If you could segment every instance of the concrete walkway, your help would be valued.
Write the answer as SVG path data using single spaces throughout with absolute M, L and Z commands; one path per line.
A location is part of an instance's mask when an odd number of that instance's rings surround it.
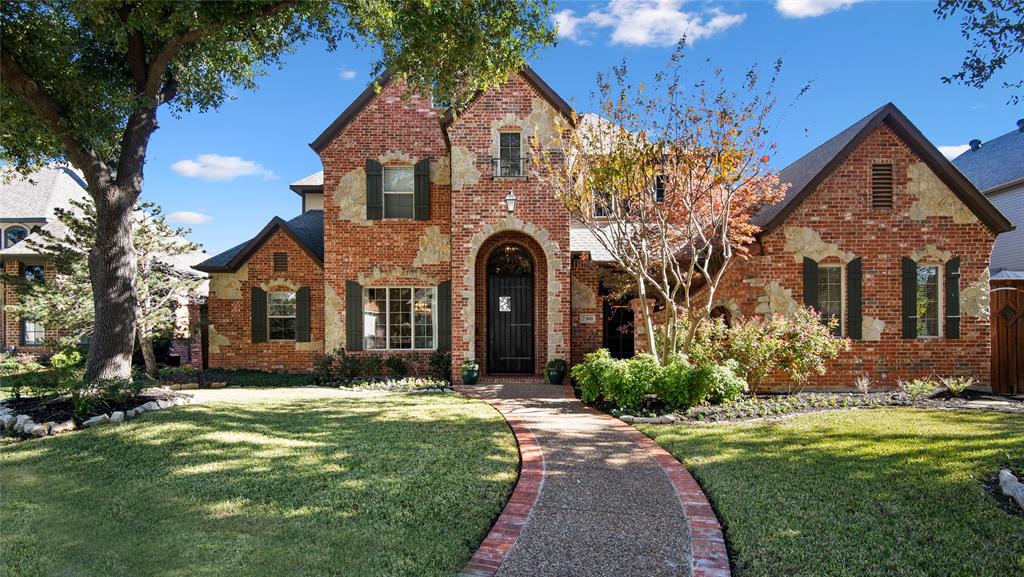
M 496 559 L 498 577 L 531 576 L 689 576 L 695 573 L 691 567 L 691 531 L 677 490 L 661 465 L 640 442 L 630 437 L 618 421 L 588 411 L 577 400 L 564 398 L 562 386 L 534 384 L 510 384 L 472 387 L 471 394 L 490 400 L 512 423 L 514 419 L 529 429 L 542 455 L 542 477 L 536 499 L 517 535 L 508 540 L 512 545 L 503 559 Z

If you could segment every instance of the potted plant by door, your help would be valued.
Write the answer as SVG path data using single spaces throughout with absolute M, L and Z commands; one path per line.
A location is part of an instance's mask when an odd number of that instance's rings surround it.
M 545 374 L 549 383 L 555 385 L 562 384 L 566 373 L 567 363 L 562 359 L 555 358 L 548 361 L 545 366 Z
M 461 364 L 461 377 L 464 385 L 472 385 L 476 384 L 479 374 L 479 364 L 476 360 L 468 359 Z

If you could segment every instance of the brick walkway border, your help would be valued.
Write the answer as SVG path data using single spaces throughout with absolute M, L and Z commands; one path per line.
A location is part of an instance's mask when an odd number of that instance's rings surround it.
M 711 506 L 699 485 L 686 468 L 682 466 L 676 458 L 637 429 L 620 420 L 588 406 L 584 405 L 585 411 L 609 421 L 611 425 L 635 442 L 649 454 L 660 466 L 672 483 L 683 507 L 691 535 L 691 541 L 692 577 L 731 577 L 730 565 L 721 526 Z M 574 389 L 567 382 L 563 387 L 563 396 L 568 399 L 577 400 Z
M 521 466 L 518 480 L 512 495 L 488 534 L 459 575 L 465 577 L 493 577 L 516 541 L 527 521 L 540 492 L 543 483 L 544 469 L 543 454 L 531 430 L 522 419 L 505 411 L 500 399 L 484 399 L 502 415 L 515 435 L 519 450 Z M 456 385 L 457 392 L 479 399 L 471 390 Z

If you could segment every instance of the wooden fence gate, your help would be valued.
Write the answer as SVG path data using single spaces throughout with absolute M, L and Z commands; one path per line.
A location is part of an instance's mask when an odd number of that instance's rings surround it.
M 992 341 L 991 373 L 993 393 L 1019 395 L 1024 393 L 1024 280 L 992 280 L 991 285 L 991 296 L 990 301 Z

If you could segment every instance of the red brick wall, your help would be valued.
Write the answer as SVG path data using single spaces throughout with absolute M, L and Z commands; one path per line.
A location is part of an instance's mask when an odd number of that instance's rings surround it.
M 239 288 L 241 299 L 226 298 L 212 290 L 208 298 L 208 318 L 211 326 L 209 368 L 238 369 L 254 369 L 272 371 L 301 372 L 311 370 L 314 359 L 323 353 L 324 318 L 323 309 L 324 298 L 323 271 L 319 263 L 311 257 L 287 234 L 278 229 L 248 261 L 248 275 Z M 297 343 L 293 341 L 277 341 L 253 343 L 251 336 L 251 289 L 279 279 L 310 288 L 311 312 L 311 343 Z M 289 255 L 287 272 L 274 272 L 272 254 L 276 252 L 285 252 Z M 273 283 L 265 287 L 271 290 L 293 290 L 285 284 Z M 229 343 L 218 342 L 216 335 L 227 338 Z
M 829 365 L 827 375 L 812 380 L 813 387 L 851 387 L 857 375 L 868 375 L 878 387 L 894 386 L 897 380 L 928 376 L 969 375 L 986 384 L 989 380 L 989 322 L 962 312 L 961 339 L 932 338 L 902 339 L 901 258 L 931 245 L 961 258 L 961 290 L 979 280 L 988 264 L 995 236 L 981 223 L 957 224 L 950 216 L 931 216 L 923 221 L 910 219 L 909 212 L 916 197 L 908 192 L 908 167 L 921 161 L 886 125 L 880 126 L 778 228 L 763 238 L 762 253 L 733 266 L 723 281 L 718 301 L 734 301 L 744 315 L 755 314 L 766 282 L 777 281 L 797 303 L 803 303 L 803 266 L 786 247 L 786 227 L 805 227 L 815 230 L 825 242 L 836 244 L 838 249 L 863 259 L 863 314 L 885 322 L 879 341 L 855 341 L 851 350 Z M 888 209 L 871 208 L 871 164 L 878 162 L 892 162 L 894 179 L 894 208 Z M 820 263 L 840 262 L 834 255 Z M 944 323 L 944 309 L 940 311 L 940 324 Z M 784 385 L 777 377 L 772 384 Z
M 433 286 L 450 279 L 450 261 L 414 266 L 422 237 L 429 227 L 439 227 L 441 236 L 449 238 L 451 231 L 451 197 L 447 159 L 448 153 L 439 121 L 439 111 L 431 108 L 429 100 L 414 96 L 404 100 L 404 85 L 397 80 L 384 86 L 380 94 L 368 104 L 320 154 L 324 169 L 325 282 L 337 295 L 341 304 L 337 317 L 343 324 L 346 281 L 363 279 L 363 287 L 408 286 Z M 367 222 L 346 220 L 338 203 L 342 200 L 339 184 L 346 175 L 364 168 L 367 158 L 376 160 L 390 153 L 391 158 L 402 155 L 414 162 L 427 158 L 432 160 L 430 220 L 395 219 Z M 430 352 L 396 352 L 382 354 L 401 354 L 420 373 L 425 373 Z M 345 347 L 345 326 L 331 327 L 341 337 L 337 343 L 328 342 L 327 346 Z
M 600 294 L 600 283 L 602 267 L 590 260 L 577 256 L 573 258 L 572 281 L 590 290 L 595 298 L 587 303 L 575 295 L 571 300 L 571 332 L 572 338 L 571 349 L 571 364 L 582 362 L 583 356 L 604 346 L 603 339 L 603 300 Z M 594 322 L 590 324 L 581 323 L 579 318 L 583 315 L 593 315 Z M 585 293 L 589 297 L 588 291 L 580 291 L 581 295 Z
M 14 285 L 10 283 L 0 283 L 0 289 L 4 292 L 0 310 L 0 317 L 2 317 L 3 337 L 3 347 L 4 351 L 11 347 L 15 347 L 19 352 L 39 355 L 47 358 L 52 352 L 47 347 L 35 345 L 21 345 L 21 319 L 5 311 L 4 306 L 18 304 L 18 294 Z M 3 269 L 8 274 L 16 276 L 20 274 L 20 262 L 15 260 L 8 260 L 3 263 Z M 52 339 L 57 337 L 58 331 L 51 329 L 46 329 L 46 339 Z M 48 277 L 52 274 L 49 265 L 46 265 L 45 273 Z
M 533 238 L 544 252 L 535 261 L 536 270 L 549 275 L 543 280 L 556 290 L 547 291 L 550 302 L 539 302 L 538 315 L 553 309 L 556 314 L 547 316 L 546 325 L 536 326 L 535 363 L 538 374 L 549 356 L 568 359 L 570 351 L 569 217 L 552 192 L 541 187 L 537 178 L 494 178 L 491 161 L 494 138 L 492 124 L 510 115 L 519 121 L 525 120 L 535 109 L 535 102 L 546 106 L 546 101 L 520 76 L 513 76 L 505 85 L 480 96 L 448 130 L 451 146 L 465 148 L 473 158 L 473 166 L 479 174 L 478 182 L 462 182 L 460 188 L 452 191 L 453 335 L 453 369 L 456 374 L 462 361 L 472 354 L 485 361 L 486 324 L 475 320 L 471 325 L 463 314 L 469 303 L 469 295 L 474 295 L 475 315 L 486 309 L 486 304 L 479 296 L 479 285 L 487 282 L 465 264 L 486 257 L 479 241 L 482 234 L 503 232 L 509 226 L 518 227 L 518 231 Z M 510 220 L 504 199 L 511 190 L 517 198 L 514 220 Z M 537 295 L 544 289 L 539 274 L 535 286 Z

